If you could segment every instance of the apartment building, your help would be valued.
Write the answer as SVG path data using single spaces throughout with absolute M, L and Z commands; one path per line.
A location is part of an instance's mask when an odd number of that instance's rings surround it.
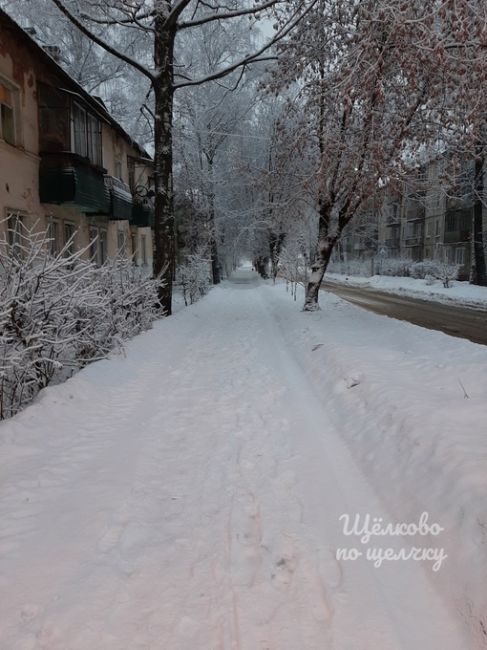
M 402 223 L 401 218 L 402 196 L 399 192 L 389 187 L 385 187 L 380 193 L 380 200 L 378 206 L 378 248 L 382 255 L 392 257 L 400 257 L 401 253 L 401 229 Z
M 360 212 L 350 224 L 345 228 L 340 242 L 338 246 L 338 251 L 340 258 L 344 261 L 352 259 L 369 259 L 377 253 L 378 232 L 380 219 L 379 217 L 380 207 L 380 192 L 376 196 L 372 197 L 364 203 Z
M 426 184 L 427 172 L 424 168 L 420 168 L 403 183 L 402 201 L 400 255 L 416 261 L 423 260 L 424 254 L 425 199 L 426 197 Z
M 425 165 L 413 178 L 405 181 L 400 192 L 390 190 L 384 196 L 379 217 L 379 237 L 378 248 L 390 257 L 404 257 L 415 261 L 436 260 L 457 264 L 460 268 L 459 277 L 464 280 L 469 279 L 472 261 L 472 237 L 474 212 L 476 201 L 482 201 L 475 189 L 475 162 L 471 159 L 455 161 L 446 156 L 441 156 Z M 483 204 L 483 232 L 484 248 L 487 254 L 487 209 Z
M 51 249 L 58 252 L 67 246 L 84 251 L 83 255 L 100 263 L 116 253 L 133 256 L 137 265 L 152 267 L 152 229 L 153 221 L 152 160 L 146 151 L 136 143 L 110 115 L 101 100 L 90 95 L 60 67 L 54 58 L 56 48 L 43 49 L 4 12 L 0 10 L 0 235 L 14 239 L 21 223 L 39 230 L 48 229 Z

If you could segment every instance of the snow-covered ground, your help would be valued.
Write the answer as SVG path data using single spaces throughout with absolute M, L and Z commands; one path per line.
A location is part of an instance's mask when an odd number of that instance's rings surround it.
M 472 285 L 467 282 L 453 281 L 449 288 L 445 288 L 440 280 L 436 280 L 431 284 L 425 280 L 406 277 L 395 277 L 378 275 L 366 277 L 326 273 L 326 281 L 358 287 L 369 287 L 377 290 L 394 294 L 406 295 L 414 297 L 446 303 L 453 303 L 468 306 L 487 308 L 487 288 Z
M 487 445 L 487 348 L 361 310 L 323 292 L 321 313 L 302 313 L 281 286 L 259 283 L 248 269 L 195 305 L 180 311 L 129 343 L 126 357 L 94 363 L 63 385 L 46 389 L 34 405 L 0 427 L 0 649 L 18 650 L 466 650 L 486 647 L 487 517 L 485 508 Z M 363 545 L 355 535 L 344 535 L 342 514 L 382 517 L 384 526 L 390 522 L 418 522 L 423 512 L 446 530 L 436 536 L 378 537 Z M 336 560 L 339 548 L 406 549 L 412 544 L 445 550 L 449 557 L 433 572 L 433 561 L 385 561 L 379 569 L 365 558 Z

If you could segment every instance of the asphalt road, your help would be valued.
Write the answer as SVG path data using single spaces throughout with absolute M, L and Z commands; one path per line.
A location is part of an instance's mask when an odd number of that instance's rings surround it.
M 462 307 L 381 292 L 368 288 L 359 288 L 346 286 L 335 283 L 325 282 L 323 288 L 354 304 L 373 312 L 409 322 L 430 329 L 441 331 L 453 336 L 467 339 L 480 344 L 487 345 L 487 310 Z

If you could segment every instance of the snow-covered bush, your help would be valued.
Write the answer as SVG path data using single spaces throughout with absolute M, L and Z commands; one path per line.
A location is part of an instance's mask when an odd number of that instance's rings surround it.
M 194 253 L 186 256 L 184 263 L 179 266 L 177 270 L 177 283 L 180 287 L 182 291 L 185 305 L 192 304 L 207 293 L 210 287 L 210 261 L 201 253 Z
M 99 288 L 99 292 L 107 306 L 106 318 L 107 334 L 113 341 L 128 339 L 149 328 L 156 317 L 160 315 L 158 309 L 157 282 L 133 264 L 132 260 L 125 257 L 117 257 L 106 261 L 104 265 L 99 268 L 95 269 L 95 280 Z
M 39 391 L 53 381 L 62 381 L 90 361 L 104 357 L 124 340 L 147 328 L 158 315 L 157 300 L 158 282 L 141 274 L 127 259 L 112 260 L 99 268 L 82 259 L 85 251 L 71 253 L 69 244 L 60 252 L 52 255 L 48 251 L 48 240 L 45 232 L 36 232 L 19 225 L 15 245 L 10 245 L 6 240 L 0 241 L 0 419 L 10 417 L 31 401 Z
M 424 260 L 420 261 L 411 263 L 409 269 L 409 273 L 412 278 L 419 279 L 424 279 L 428 276 L 436 277 L 438 264 L 435 260 Z
M 407 258 L 385 258 L 377 257 L 373 260 L 359 260 L 342 262 L 335 261 L 329 264 L 329 271 L 344 275 L 360 276 L 369 277 L 372 275 L 379 275 L 401 277 L 411 277 L 417 279 L 425 279 L 430 285 L 436 280 L 441 280 L 445 288 L 449 287 L 451 281 L 458 278 L 460 266 L 458 265 L 436 260 L 413 261 Z
M 295 301 L 297 297 L 297 288 L 299 285 L 306 286 L 308 278 L 308 264 L 306 256 L 303 253 L 303 245 L 299 242 L 289 243 L 282 251 L 280 259 L 280 275 L 286 279 L 287 287 L 291 286 L 291 292 Z
M 418 279 L 427 279 L 430 284 L 433 279 L 437 279 L 442 281 L 445 288 L 449 288 L 451 281 L 458 278 L 460 267 L 459 265 L 437 260 L 423 260 L 425 261 L 411 263 L 410 272 L 411 277 Z
M 380 263 L 375 263 L 375 274 L 380 275 L 400 277 L 410 277 L 410 269 L 412 264 L 412 260 L 407 258 L 384 258 L 380 260 Z
M 446 262 L 437 262 L 436 264 L 437 266 L 435 276 L 437 279 L 441 280 L 445 288 L 449 288 L 452 281 L 458 279 L 459 274 L 461 266 L 456 264 L 451 263 L 444 261 Z

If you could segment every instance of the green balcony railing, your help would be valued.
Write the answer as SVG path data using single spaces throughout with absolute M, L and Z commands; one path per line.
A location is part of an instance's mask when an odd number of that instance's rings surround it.
M 144 203 L 139 201 L 134 201 L 132 208 L 132 213 L 130 223 L 135 226 L 142 227 L 154 227 L 154 210 L 152 206 L 148 203 Z
M 105 183 L 110 199 L 110 207 L 109 218 L 115 220 L 130 220 L 132 213 L 133 200 L 129 186 L 117 178 L 107 175 L 105 177 Z
M 39 185 L 40 199 L 42 203 L 68 204 L 87 214 L 110 214 L 110 196 L 104 181 L 104 169 L 93 165 L 86 159 L 76 154 L 67 152 L 41 153 L 41 159 L 39 177 Z

